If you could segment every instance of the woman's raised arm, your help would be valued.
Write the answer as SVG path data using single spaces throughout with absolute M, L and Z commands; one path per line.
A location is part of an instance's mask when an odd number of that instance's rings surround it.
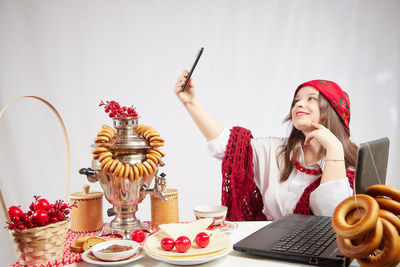
M 184 70 L 181 76 L 179 76 L 174 88 L 174 91 L 178 98 L 182 103 L 192 118 L 198 128 L 206 139 L 208 141 L 213 139 L 217 137 L 223 130 L 223 126 L 214 119 L 204 108 L 197 99 L 195 93 L 195 86 L 191 77 L 186 87 L 184 92 L 180 92 L 186 80 L 188 75 L 188 71 Z

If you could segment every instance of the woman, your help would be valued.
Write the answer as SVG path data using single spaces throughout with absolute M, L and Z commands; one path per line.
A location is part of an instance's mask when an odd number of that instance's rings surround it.
M 197 100 L 195 93 L 195 85 L 190 79 L 184 92 L 180 92 L 189 72 L 185 71 L 178 78 L 174 91 L 208 142 L 208 146 L 213 156 L 222 159 L 222 172 L 223 176 L 222 191 L 222 204 L 228 207 L 227 220 L 275 220 L 291 213 L 310 214 L 331 216 L 337 204 L 352 194 L 357 148 L 349 139 L 350 104 L 348 96 L 338 85 L 333 82 L 321 80 L 310 81 L 302 84 L 296 89 L 289 114 L 285 119 L 293 124 L 292 130 L 288 138 L 277 138 L 273 137 L 253 139 L 250 131 L 240 127 L 233 127 L 230 132 L 209 115 Z

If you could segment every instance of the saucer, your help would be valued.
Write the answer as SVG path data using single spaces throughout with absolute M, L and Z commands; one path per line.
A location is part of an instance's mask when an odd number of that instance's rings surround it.
M 140 259 L 144 256 L 143 253 L 144 252 L 139 252 L 131 257 L 127 259 L 119 261 L 114 261 L 110 262 L 106 261 L 103 261 L 95 257 L 92 252 L 91 249 L 89 249 L 83 253 L 81 257 L 83 261 L 100 266 L 120 266 L 125 265 L 132 262 Z
M 221 225 L 217 226 L 216 226 L 210 229 L 210 230 L 219 231 L 223 232 L 228 234 L 229 233 L 237 229 L 238 228 L 238 224 L 234 222 L 226 221 Z

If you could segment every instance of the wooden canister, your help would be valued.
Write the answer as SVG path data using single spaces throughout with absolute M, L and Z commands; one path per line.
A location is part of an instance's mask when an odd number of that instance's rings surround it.
M 89 192 L 89 186 L 84 184 L 83 188 L 83 192 L 78 192 L 70 194 L 70 204 L 76 203 L 77 206 L 71 208 L 71 231 L 78 232 L 91 232 L 101 230 L 103 226 L 103 219 L 102 206 L 103 192 Z
M 175 223 L 179 222 L 178 196 L 178 189 L 166 189 L 164 192 L 169 199 L 165 200 L 155 197 L 152 193 L 151 198 L 151 223 L 153 227 L 157 227 L 161 224 L 171 223 Z

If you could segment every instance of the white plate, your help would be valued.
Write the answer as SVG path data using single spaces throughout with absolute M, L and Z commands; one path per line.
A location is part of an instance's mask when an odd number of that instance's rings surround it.
M 150 252 L 144 246 L 144 251 L 146 252 L 148 256 L 156 260 L 176 265 L 194 265 L 201 264 L 215 260 L 223 257 L 230 253 L 232 250 L 232 246 L 231 246 L 225 250 L 220 254 L 213 255 L 207 258 L 175 258 L 177 259 L 170 258 L 166 258 L 156 255 L 155 255 Z
M 120 261 L 116 261 L 110 262 L 102 261 L 94 257 L 93 252 L 92 254 L 90 249 L 86 251 L 81 255 L 82 260 L 86 261 L 85 262 L 101 266 L 121 266 L 132 262 L 142 258 L 144 255 L 142 254 L 144 253 L 139 251 L 137 255 L 128 259 Z M 91 253 L 91 257 L 87 254 Z

